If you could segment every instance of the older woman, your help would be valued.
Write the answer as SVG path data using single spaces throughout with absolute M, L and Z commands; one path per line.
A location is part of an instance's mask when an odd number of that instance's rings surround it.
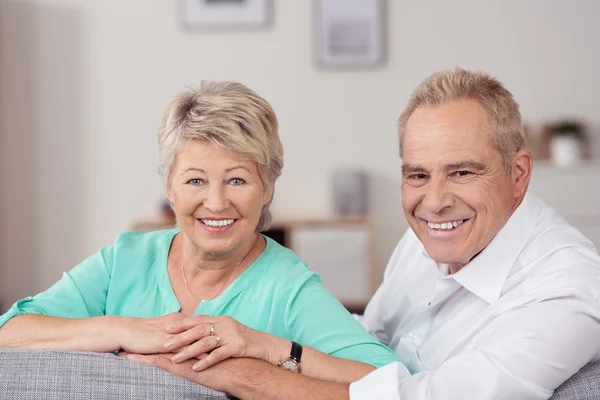
M 43 293 L 18 301 L 0 320 L 0 347 L 50 348 L 107 352 L 121 351 L 144 354 L 175 353 L 174 362 L 195 358 L 199 360 L 194 369 L 202 369 L 228 357 L 247 357 L 258 358 L 315 377 L 352 382 L 376 368 L 397 360 L 394 354 L 368 334 L 322 285 L 319 279 L 294 253 L 259 233 L 268 227 L 274 186 L 283 166 L 283 150 L 278 135 L 278 122 L 270 104 L 240 83 L 202 83 L 199 89 L 179 93 L 166 107 L 158 137 L 161 158 L 159 170 L 164 181 L 166 195 L 175 211 L 179 228 L 149 233 L 126 232 L 120 235 L 112 246 L 104 248 L 64 275 L 60 281 Z

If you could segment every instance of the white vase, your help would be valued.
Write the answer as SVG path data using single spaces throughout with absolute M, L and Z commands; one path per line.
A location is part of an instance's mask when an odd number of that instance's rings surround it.
M 581 161 L 581 155 L 582 151 L 579 139 L 574 135 L 559 135 L 552 137 L 550 144 L 550 150 L 552 162 L 557 166 L 563 167 L 567 166 L 578 165 Z
M 336 214 L 341 215 L 363 215 L 367 213 L 368 209 L 368 177 L 365 171 L 358 169 L 338 169 L 333 171 L 331 178 L 332 184 L 332 191 L 333 209 Z

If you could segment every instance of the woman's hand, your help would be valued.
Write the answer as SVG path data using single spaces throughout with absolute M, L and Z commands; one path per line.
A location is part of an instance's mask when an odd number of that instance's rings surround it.
M 194 358 L 199 360 L 193 366 L 194 371 L 201 371 L 223 360 L 233 357 L 238 358 L 243 357 L 261 359 L 274 364 L 278 363 L 281 352 L 289 352 L 290 342 L 272 335 L 246 327 L 230 317 L 193 316 L 173 323 L 166 327 L 166 332 L 174 336 L 165 342 L 165 351 L 178 353 L 173 357 L 173 362 L 178 363 Z
M 166 326 L 175 323 L 184 319 L 184 315 L 180 313 L 173 313 L 162 316 L 150 318 L 120 318 L 119 343 L 121 349 L 129 353 L 147 354 L 162 353 L 170 352 L 164 346 L 164 342 L 174 336 L 166 331 Z

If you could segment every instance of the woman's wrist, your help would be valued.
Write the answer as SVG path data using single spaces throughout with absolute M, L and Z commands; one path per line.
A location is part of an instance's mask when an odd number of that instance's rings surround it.
M 291 346 L 291 341 L 275 336 L 271 336 L 273 337 L 272 342 L 269 353 L 267 355 L 266 361 L 274 365 L 278 365 L 281 361 L 290 356 Z
M 291 342 L 274 335 L 265 332 L 255 331 L 256 335 L 253 341 L 255 345 L 249 347 L 249 353 L 245 356 L 252 358 L 260 359 L 277 366 L 281 360 L 288 356 L 291 346 Z M 282 355 L 287 353 L 287 355 Z
M 125 317 L 115 316 L 108 316 L 106 318 L 108 323 L 104 324 L 105 330 L 106 335 L 114 342 L 118 350 L 124 349 L 127 345 L 127 338 L 132 327 L 135 322 L 136 318 Z

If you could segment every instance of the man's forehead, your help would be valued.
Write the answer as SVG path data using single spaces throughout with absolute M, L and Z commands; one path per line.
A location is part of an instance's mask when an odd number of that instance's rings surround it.
M 428 160 L 423 159 L 419 160 L 410 160 L 402 159 L 402 169 L 405 171 L 417 171 L 437 169 L 442 170 L 455 170 L 459 169 L 480 170 L 485 170 L 489 164 L 483 159 L 476 157 L 466 156 L 461 158 L 453 158 L 451 157 L 439 160 L 428 159 Z

